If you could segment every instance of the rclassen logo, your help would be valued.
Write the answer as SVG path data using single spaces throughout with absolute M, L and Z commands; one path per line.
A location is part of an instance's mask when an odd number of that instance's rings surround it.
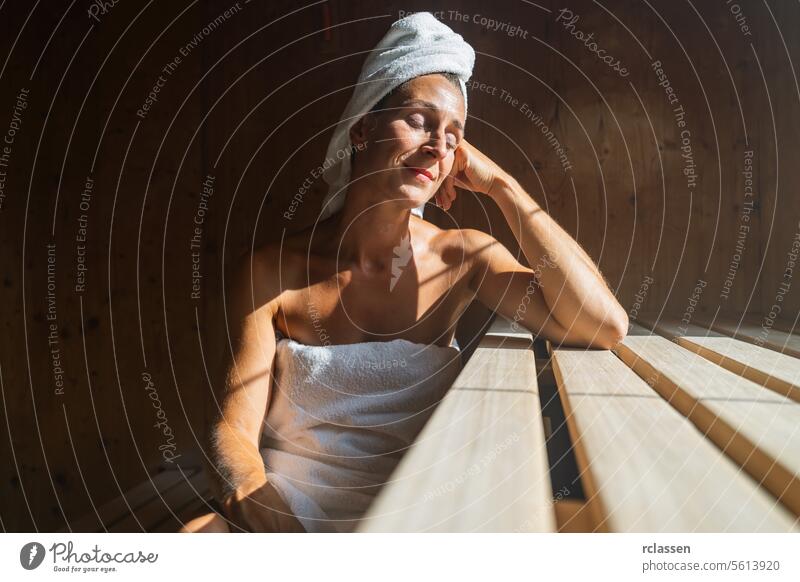
M 29 542 L 23 546 L 20 552 L 20 562 L 23 568 L 27 570 L 32 570 L 38 567 L 44 559 L 46 551 L 43 545 L 36 542 Z

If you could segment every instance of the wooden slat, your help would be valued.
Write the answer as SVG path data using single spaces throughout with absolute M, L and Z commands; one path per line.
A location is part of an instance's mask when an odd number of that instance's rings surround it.
M 742 321 L 736 318 L 719 316 L 713 321 L 697 316 L 697 322 L 718 332 L 735 337 L 744 341 L 795 357 L 800 359 L 800 336 L 791 334 L 774 327 L 762 329 L 762 319 L 747 317 Z
M 642 319 L 643 324 L 674 341 L 680 345 L 735 373 L 800 403 L 800 359 L 733 338 L 692 324 L 686 325 L 675 319 L 656 320 Z
M 591 514 L 587 504 L 579 500 L 567 499 L 563 499 L 554 503 L 554 507 L 559 533 L 585 533 L 598 531 L 598 525 Z
M 767 321 L 764 315 L 753 313 L 747 313 L 743 317 L 733 319 L 738 323 L 740 318 L 748 330 L 753 330 L 762 336 L 766 333 L 762 327 L 767 326 L 769 339 L 780 349 L 777 350 L 794 357 L 800 358 L 800 334 L 791 329 L 791 323 L 784 318 L 773 319 L 771 323 Z
M 184 478 L 179 470 L 168 470 L 153 476 L 150 480 L 144 482 L 125 492 L 124 497 L 120 496 L 99 507 L 96 514 L 94 511 L 75 521 L 70 524 L 70 529 L 75 532 L 104 532 L 115 523 L 129 515 L 131 509 L 136 510 L 152 500 L 180 483 Z M 193 475 L 197 469 L 183 469 L 187 475 Z
M 530 349 L 490 348 L 483 341 L 471 358 L 361 522 L 358 531 L 371 532 L 385 531 L 402 532 L 427 531 L 538 532 L 555 532 L 556 526 L 536 378 L 534 355 Z M 504 338 L 495 325 L 487 343 Z M 506 337 L 510 344 L 530 342 L 529 333 L 527 341 L 524 337 Z
M 666 400 L 691 421 L 711 440 L 790 509 L 800 516 L 800 405 L 714 364 L 694 353 L 635 324 L 626 339 L 614 348 L 615 352 Z
M 204 471 L 198 471 L 187 479 L 183 479 L 175 486 L 140 507 L 120 521 L 108 528 L 110 532 L 132 532 L 149 531 L 168 517 L 182 508 L 197 498 L 199 493 L 209 491 L 208 481 Z
M 481 339 L 479 346 L 485 348 L 523 349 L 527 350 L 532 348 L 533 342 L 532 334 L 526 329 L 499 315 L 496 315 L 489 328 Z
M 589 508 L 596 530 L 622 532 L 718 532 L 793 531 L 795 517 L 754 482 L 691 424 L 611 352 L 558 347 L 553 353 L 553 365 Z

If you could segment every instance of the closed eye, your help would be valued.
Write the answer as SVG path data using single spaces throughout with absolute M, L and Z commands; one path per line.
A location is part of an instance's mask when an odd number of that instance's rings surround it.
M 414 113 L 408 116 L 407 120 L 410 126 L 416 129 L 423 129 L 426 125 L 426 119 L 424 115 L 420 113 Z M 447 144 L 448 148 L 453 150 L 457 148 L 459 140 L 457 134 L 448 131 L 447 136 Z
M 408 121 L 411 126 L 415 128 L 420 129 L 424 127 L 425 123 L 424 117 L 420 114 L 413 114 L 408 117 Z

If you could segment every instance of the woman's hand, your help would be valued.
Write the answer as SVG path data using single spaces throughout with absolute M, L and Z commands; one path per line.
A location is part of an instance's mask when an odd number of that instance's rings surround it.
M 455 160 L 450 173 L 443 182 L 435 196 L 436 204 L 448 211 L 457 195 L 455 186 L 491 196 L 498 177 L 507 175 L 500 167 L 487 156 L 463 139 L 455 151 Z
M 246 531 L 255 532 L 306 532 L 299 521 L 292 513 L 275 488 L 265 477 L 259 477 L 242 485 L 232 494 L 222 502 L 222 507 L 227 517 L 235 524 Z

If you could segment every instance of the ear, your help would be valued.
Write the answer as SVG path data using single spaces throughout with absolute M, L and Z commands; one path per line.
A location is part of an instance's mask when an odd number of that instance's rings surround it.
M 373 113 L 368 113 L 360 118 L 350 129 L 350 141 L 354 144 L 360 144 L 365 143 L 368 139 L 369 135 L 374 129 L 377 124 L 377 121 Z

